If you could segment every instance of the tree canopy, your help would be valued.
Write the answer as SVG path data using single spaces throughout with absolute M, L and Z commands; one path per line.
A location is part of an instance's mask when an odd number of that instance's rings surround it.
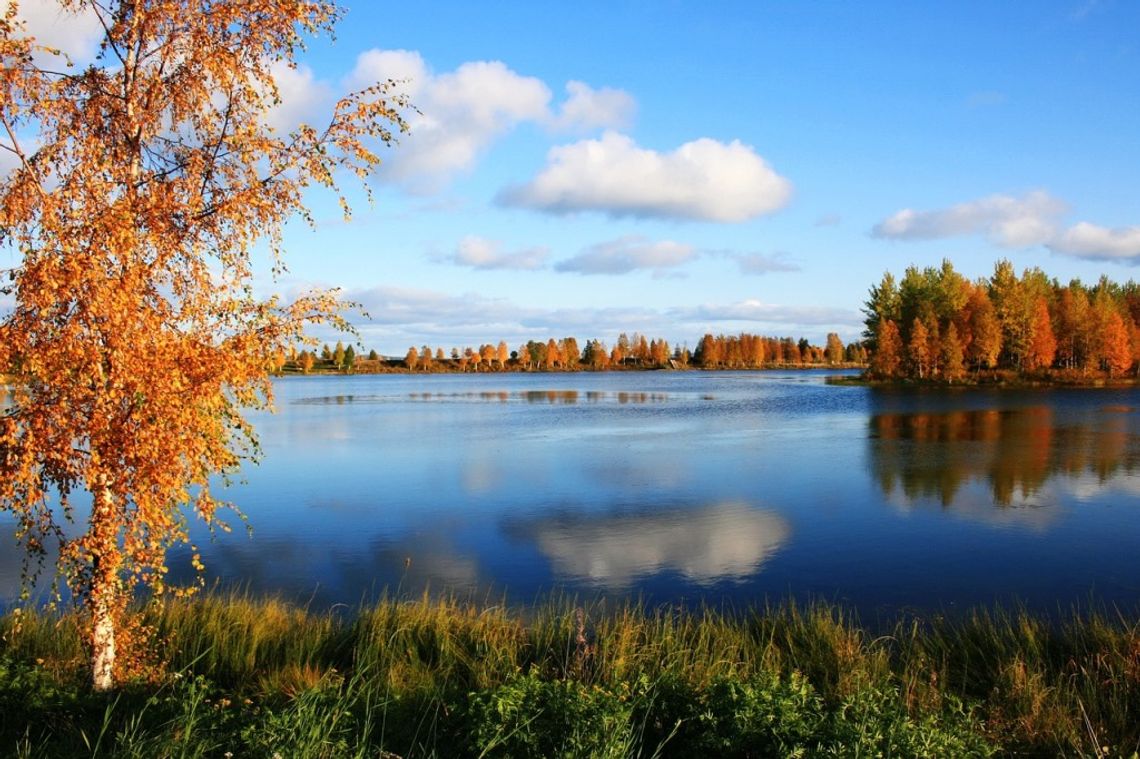
M 0 243 L 20 256 L 3 289 L 15 303 L 0 325 L 0 365 L 14 374 L 13 402 L 0 418 L 0 507 L 16 514 L 19 540 L 32 555 L 44 556 L 54 540 L 64 578 L 90 611 L 94 683 L 100 689 L 110 688 L 117 673 L 115 623 L 132 589 L 141 582 L 162 593 L 166 548 L 188 538 L 183 506 L 212 524 L 218 508 L 210 482 L 256 453 L 256 439 L 241 410 L 270 403 L 269 358 L 300 340 L 306 323 L 339 318 L 335 293 L 313 293 L 292 303 L 254 298 L 255 246 L 266 244 L 274 271 L 280 271 L 283 222 L 305 212 L 304 193 L 311 184 L 333 188 L 344 171 L 363 179 L 380 162 L 376 150 L 405 128 L 399 110 L 405 106 L 385 82 L 338 100 L 326 124 L 277 133 L 265 118 L 278 99 L 273 67 L 292 64 L 304 36 L 330 32 L 341 11 L 328 0 L 60 0 L 61 24 L 69 14 L 94 14 L 105 32 L 95 61 L 74 67 L 26 35 L 14 1 L 0 20 L 0 149 L 14 157 L 17 167 L 0 180 Z M 74 536 L 63 525 L 84 518 L 87 527 Z M 89 514 L 85 504 L 73 494 L 90 492 Z
M 1034 267 L 1018 275 L 1008 261 L 998 261 L 991 277 L 970 282 L 955 271 L 948 260 L 938 268 L 908 268 L 898 286 L 889 272 L 880 284 L 872 287 L 864 309 L 867 341 L 871 348 L 870 373 L 879 378 L 909 378 L 956 381 L 969 369 L 976 372 L 989 369 L 1042 373 L 1069 371 L 1084 375 L 1097 371 L 1116 377 L 1134 368 L 1140 348 L 1140 286 L 1130 281 L 1122 286 L 1103 277 L 1092 287 L 1075 280 L 1064 285 Z

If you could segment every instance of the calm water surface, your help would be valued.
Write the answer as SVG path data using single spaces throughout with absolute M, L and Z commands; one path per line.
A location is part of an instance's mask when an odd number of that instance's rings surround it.
M 266 455 L 227 495 L 245 511 L 254 529 L 250 538 L 240 528 L 211 542 L 199 534 L 210 578 L 325 606 L 374 598 L 384 587 L 415 594 L 427 588 L 528 602 L 548 592 L 741 606 L 793 597 L 847 602 L 869 617 L 905 610 L 947 611 L 995 601 L 1046 610 L 1094 601 L 1136 607 L 1140 601 L 1140 398 L 1135 390 L 889 391 L 826 385 L 823 373 L 657 373 L 315 377 L 278 380 L 278 414 L 255 417 Z M 0 568 L 3 593 L 11 598 L 18 577 L 17 553 L 6 549 Z M 184 551 L 175 555 L 176 572 L 187 563 Z

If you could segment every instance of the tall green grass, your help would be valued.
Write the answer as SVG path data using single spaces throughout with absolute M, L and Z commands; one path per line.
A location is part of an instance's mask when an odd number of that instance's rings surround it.
M 903 620 L 873 634 L 843 609 L 822 605 L 728 613 L 596 604 L 582 608 L 563 598 L 521 610 L 442 599 L 386 600 L 352 613 L 313 613 L 274 599 L 215 595 L 138 609 L 139 621 L 156 629 L 154 660 L 164 664 L 157 680 L 128 684 L 110 698 L 88 691 L 79 626 L 74 617 L 33 613 L 0 617 L 0 756 L 184 757 L 233 756 L 295 757 L 568 756 L 1132 756 L 1140 747 L 1140 627 L 1134 619 L 1106 613 L 1074 613 L 1060 622 L 1002 610 L 982 610 L 954 620 Z

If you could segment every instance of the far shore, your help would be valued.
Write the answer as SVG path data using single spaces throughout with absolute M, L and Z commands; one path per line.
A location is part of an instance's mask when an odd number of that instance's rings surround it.
M 450 359 L 435 362 L 428 368 L 409 368 L 402 359 L 382 360 L 360 359 L 349 369 L 338 369 L 330 363 L 315 366 L 306 372 L 294 364 L 287 364 L 273 376 L 326 376 L 376 374 L 438 375 L 443 374 L 483 375 L 494 374 L 551 374 L 680 371 L 705 372 L 754 372 L 804 370 L 866 370 L 866 364 L 850 363 L 773 363 L 758 367 L 743 366 L 737 367 L 729 366 L 705 367 L 677 362 L 650 365 L 634 364 L 598 368 L 587 365 L 546 367 L 528 367 L 512 360 L 507 362 L 505 366 L 488 366 L 460 368 L 457 362 Z

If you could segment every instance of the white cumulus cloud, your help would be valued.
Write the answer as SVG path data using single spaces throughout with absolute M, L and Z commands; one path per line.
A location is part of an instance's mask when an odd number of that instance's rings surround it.
M 637 107 L 633 98 L 623 90 L 607 87 L 595 88 L 581 81 L 568 81 L 564 101 L 555 104 L 551 89 L 540 79 L 519 74 L 500 61 L 469 61 L 448 72 L 435 72 L 418 51 L 370 49 L 357 56 L 353 69 L 338 84 L 318 77 L 304 64 L 291 67 L 282 61 L 271 66 L 280 101 L 271 105 L 266 121 L 280 133 L 326 116 L 335 96 L 392 80 L 395 84 L 394 93 L 407 96 L 412 106 L 403 115 L 412 133 L 399 136 L 399 149 L 386 153 L 380 176 L 413 192 L 431 193 L 446 185 L 454 177 L 470 170 L 493 145 L 521 124 L 532 124 L 556 131 L 576 131 L 628 126 Z M 52 28 L 45 10 L 36 15 L 38 27 Z
M 1066 230 L 1049 244 L 1050 249 L 1057 253 L 1093 260 L 1120 261 L 1132 264 L 1140 263 L 1140 226 L 1109 228 L 1085 222 L 1080 222 Z
M 19 165 L 19 159 L 17 155 L 11 151 L 11 143 L 6 139 L 0 139 L 0 180 L 5 177 Z
M 929 240 L 977 234 L 983 235 L 999 246 L 1011 248 L 1023 248 L 1048 242 L 1056 235 L 1058 218 L 1068 210 L 1065 203 L 1041 190 L 1018 197 L 1006 195 L 995 195 L 955 205 L 944 209 L 917 211 L 909 208 L 898 211 L 875 226 L 871 232 L 875 237 L 903 240 Z
M 501 203 L 559 213 L 596 210 L 615 216 L 652 217 L 727 222 L 739 222 L 776 211 L 788 203 L 792 190 L 791 182 L 776 172 L 753 148 L 738 141 L 726 143 L 707 138 L 691 141 L 666 154 L 639 146 L 628 136 L 608 130 L 600 139 L 589 139 L 550 149 L 546 166 L 531 182 L 505 190 L 499 197 Z
M 392 50 L 383 50 L 373 48 L 358 55 L 354 69 L 346 79 L 345 84 L 350 89 L 358 89 L 369 86 L 377 82 L 391 79 L 401 82 L 401 91 L 413 98 L 417 95 L 428 85 L 429 75 L 427 64 L 418 52 L 400 49 Z
M 636 109 L 636 104 L 633 98 L 623 90 L 606 87 L 596 89 L 581 81 L 569 81 L 566 86 L 567 96 L 552 124 L 555 128 L 566 130 L 582 130 L 612 128 L 619 129 L 628 127 L 632 122 Z
M 460 241 L 453 256 L 448 259 L 456 264 L 482 270 L 506 269 L 525 270 L 536 270 L 544 267 L 549 254 L 545 247 L 534 247 L 511 252 L 504 250 L 501 242 L 469 234 Z
M 401 148 L 391 154 L 384 170 L 389 178 L 413 190 L 424 192 L 435 190 L 459 173 L 469 170 L 492 145 L 520 124 L 533 123 L 560 130 L 594 129 L 628 125 L 636 106 L 630 94 L 615 88 L 594 88 L 578 80 L 566 84 L 567 98 L 556 111 L 552 106 L 553 93 L 541 79 L 519 74 L 500 61 L 467 61 L 451 72 L 435 73 L 417 51 L 372 49 L 361 54 L 345 86 L 355 89 L 390 79 L 401 82 L 399 90 L 408 96 L 417 111 L 406 114 L 412 133 L 401 139 Z
M 265 120 L 271 127 L 279 132 L 290 132 L 302 123 L 313 123 L 313 119 L 321 115 L 331 103 L 333 94 L 332 89 L 327 83 L 317 78 L 307 65 L 290 66 L 284 62 L 275 62 L 270 68 L 277 88 L 278 102 L 270 106 Z
M 419 113 L 407 113 L 412 135 L 401 138 L 401 148 L 391 154 L 384 170 L 388 177 L 413 190 L 424 192 L 435 190 L 456 174 L 469 169 L 490 145 L 521 122 L 547 120 L 551 91 L 541 80 L 520 75 L 498 61 L 466 62 L 453 71 L 440 74 L 433 73 L 418 52 L 403 50 L 370 50 L 360 55 L 347 83 L 353 88 L 389 79 L 408 80 L 399 88 L 409 97 Z
M 679 266 L 695 258 L 699 254 L 693 246 L 669 240 L 654 241 L 638 236 L 628 236 L 600 243 L 587 247 L 577 255 L 559 262 L 554 266 L 557 271 L 585 274 L 598 274 L 617 275 L 639 270 L 650 270 L 658 272 Z
M 76 62 L 84 62 L 93 57 L 104 30 L 96 14 L 87 6 L 78 11 L 62 10 L 58 0 L 19 0 L 17 12 L 18 18 L 25 23 L 26 33 L 35 38 L 39 45 L 58 50 Z M 10 0 L 0 0 L 0 14 L 6 13 L 12 4 Z M 38 55 L 37 60 L 42 64 L 51 59 L 51 55 Z
M 862 322 L 860 315 L 857 311 L 827 307 L 805 306 L 789 306 L 767 303 L 754 298 L 730 304 L 706 304 L 694 307 L 678 307 L 668 311 L 671 317 L 682 323 L 737 322 L 747 322 L 776 325 L 821 326 L 840 328 L 857 328 Z

